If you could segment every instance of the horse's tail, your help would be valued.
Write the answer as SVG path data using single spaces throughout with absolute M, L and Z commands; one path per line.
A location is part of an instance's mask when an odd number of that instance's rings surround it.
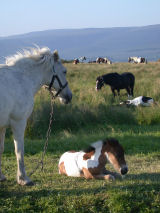
M 132 73 L 132 79 L 131 77 L 132 84 L 134 87 L 135 81 L 135 77 Z
M 133 86 L 134 88 L 135 81 L 135 77 L 132 73 L 128 73 L 129 77 L 128 75 L 130 82 L 130 86 Z

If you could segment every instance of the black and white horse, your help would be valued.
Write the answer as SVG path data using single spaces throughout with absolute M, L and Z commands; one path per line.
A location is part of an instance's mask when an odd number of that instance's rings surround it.
M 129 63 L 134 63 L 138 64 L 143 63 L 147 63 L 147 59 L 143 57 L 129 57 L 128 60 Z
M 79 62 L 84 63 L 85 60 L 86 62 L 86 58 L 87 57 L 83 56 L 79 58 Z
M 120 103 L 120 105 L 135 106 L 143 106 L 148 107 L 153 105 L 154 104 L 156 103 L 154 102 L 153 98 L 144 96 L 140 96 L 138 97 L 137 97 L 132 100 L 128 100 Z
M 119 96 L 120 94 L 120 89 L 126 89 L 128 96 L 133 96 L 133 92 L 135 80 L 135 78 L 133 74 L 129 72 L 126 72 L 121 74 L 115 73 L 111 73 L 107 74 L 97 77 L 96 82 L 96 89 L 97 91 L 101 89 L 104 84 L 106 84 L 110 86 L 114 97 L 116 96 L 115 90 L 117 90 Z

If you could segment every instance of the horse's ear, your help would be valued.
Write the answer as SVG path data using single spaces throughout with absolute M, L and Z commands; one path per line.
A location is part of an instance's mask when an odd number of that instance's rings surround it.
M 57 62 L 59 59 L 58 51 L 56 49 L 53 53 L 53 57 L 55 62 Z
M 98 81 L 102 80 L 102 76 L 98 76 L 96 80 L 97 81 Z

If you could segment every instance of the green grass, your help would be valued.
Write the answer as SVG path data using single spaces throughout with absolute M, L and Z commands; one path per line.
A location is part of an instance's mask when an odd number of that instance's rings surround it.
M 160 212 L 160 103 L 160 63 L 151 63 L 138 65 L 125 63 L 118 63 L 113 65 L 81 64 L 76 65 L 70 64 L 65 64 L 68 70 L 68 79 L 73 95 L 72 103 L 68 105 L 61 105 L 57 99 L 54 105 L 54 120 L 52 126 L 52 133 L 45 158 L 44 171 L 38 170 L 31 177 L 35 184 L 33 187 L 23 187 L 16 184 L 16 171 L 17 167 L 11 133 L 8 129 L 5 145 L 5 150 L 2 160 L 2 169 L 8 180 L 0 184 L 0 212 L 106 212 Z M 114 182 L 109 182 L 101 180 L 87 180 L 79 178 L 73 178 L 59 175 L 57 166 L 60 155 L 67 150 L 79 150 L 86 147 L 92 142 L 107 137 L 114 137 L 118 139 L 125 149 L 126 159 L 129 168 L 129 172 L 123 180 L 117 180 Z M 29 120 L 25 135 L 25 162 L 27 174 L 29 174 L 36 165 L 41 156 L 45 139 L 45 135 L 48 127 L 48 122 L 50 110 L 50 99 L 47 91 L 42 90 L 35 96 L 35 108 Z M 135 75 L 136 79 L 135 90 L 134 89 L 135 96 L 144 95 L 153 97 L 158 102 L 156 106 L 149 108 L 137 107 L 139 108 L 130 108 L 118 106 L 119 102 L 127 98 L 125 90 L 121 90 L 121 96 L 114 99 L 109 88 L 107 86 L 97 93 L 95 90 L 95 80 L 97 76 L 110 72 L 121 72 L 130 71 Z M 107 168 L 113 170 L 112 166 L 107 163 Z

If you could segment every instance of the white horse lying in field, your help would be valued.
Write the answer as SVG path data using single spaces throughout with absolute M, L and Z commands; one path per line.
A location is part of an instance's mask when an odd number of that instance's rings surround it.
M 68 86 L 66 79 L 66 68 L 62 65 L 57 50 L 52 54 L 47 47 L 41 49 L 37 47 L 38 48 L 31 48 L 30 51 L 26 50 L 22 53 L 18 53 L 10 57 L 6 57 L 6 64 L 0 66 L 0 182 L 6 179 L 1 170 L 1 157 L 4 150 L 4 142 L 6 127 L 10 125 L 12 130 L 14 139 L 15 151 L 17 159 L 18 168 L 17 173 L 17 182 L 22 185 L 32 185 L 32 182 L 26 174 L 24 164 L 24 133 L 26 126 L 27 120 L 31 113 L 33 109 L 34 103 L 34 96 L 39 89 L 44 85 L 48 85 L 52 88 L 52 84 L 57 93 L 57 96 L 59 96 L 61 101 L 65 103 L 70 102 L 72 98 L 72 94 Z
M 125 101 L 120 103 L 120 105 L 126 105 L 131 106 L 129 105 L 136 106 L 143 106 L 148 107 L 153 105 L 154 104 L 156 103 L 154 102 L 153 98 L 144 96 L 140 96 L 135 98 L 134 99 Z

